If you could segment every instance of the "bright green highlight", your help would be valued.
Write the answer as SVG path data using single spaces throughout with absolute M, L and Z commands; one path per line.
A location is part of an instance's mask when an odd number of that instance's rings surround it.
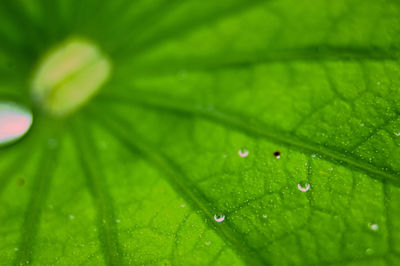
M 41 63 L 33 78 L 31 90 L 34 101 L 44 110 L 52 115 L 59 116 L 67 115 L 82 106 L 94 96 L 109 77 L 111 69 L 111 63 L 93 43 L 79 39 L 72 39 L 59 46 L 48 54 Z

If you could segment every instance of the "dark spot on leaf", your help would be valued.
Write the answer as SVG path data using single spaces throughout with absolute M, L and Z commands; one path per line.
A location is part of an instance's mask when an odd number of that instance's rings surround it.
M 280 156 L 281 152 L 280 154 L 280 151 L 276 151 L 272 154 L 276 157 Z
M 24 186 L 25 184 L 25 180 L 21 178 L 20 177 L 17 181 L 18 185 L 20 186 Z

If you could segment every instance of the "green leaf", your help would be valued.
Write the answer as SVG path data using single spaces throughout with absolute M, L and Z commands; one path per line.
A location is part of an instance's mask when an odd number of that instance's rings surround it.
M 400 5 L 396 0 L 249 1 L 243 0 L 217 1 L 139 0 L 135 1 L 5 0 L 0 3 L 0 101 L 11 101 L 31 108 L 33 112 L 33 127 L 19 142 L 0 148 L 0 264 L 69 265 L 205 265 L 400 265 L 400 154 Z M 74 37 L 90 40 L 106 54 L 113 66 L 110 80 L 89 103 L 66 118 L 54 118 L 33 102 L 31 96 L 32 77 L 43 59 L 54 47 Z M 225 217 L 221 223 L 215 219 Z

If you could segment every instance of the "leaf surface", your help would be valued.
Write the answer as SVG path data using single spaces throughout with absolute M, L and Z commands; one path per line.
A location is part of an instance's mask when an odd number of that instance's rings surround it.
M 288 1 L 177 1 L 17 1 L 5 0 L 0 5 L 0 99 L 15 101 L 33 107 L 34 127 L 19 143 L 1 148 L 0 175 L 0 260 L 2 264 L 67 265 L 123 265 L 127 264 L 188 265 L 396 265 L 400 263 L 400 96 L 400 34 L 400 5 L 395 1 Z M 113 63 L 112 78 L 87 106 L 65 119 L 53 119 L 31 104 L 29 83 L 39 61 L 50 49 L 70 36 L 82 36 L 97 43 Z M 222 216 L 226 217 L 220 224 L 214 219 Z

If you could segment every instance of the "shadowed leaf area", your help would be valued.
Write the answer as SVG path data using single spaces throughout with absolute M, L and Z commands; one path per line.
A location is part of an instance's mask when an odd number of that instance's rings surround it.
M 101 1 L 89 0 L 2 0 L 0 4 L 0 101 L 11 101 L 31 108 L 33 113 L 32 129 L 19 142 L 0 147 L 0 265 L 379 265 L 400 265 L 400 3 L 395 0 L 276 0 L 262 1 L 232 0 L 228 1 L 128 0 Z M 72 38 L 84 38 L 97 46 L 112 63 L 110 78 L 87 104 L 72 114 L 61 118 L 49 115 L 31 99 L 32 76 L 43 58 L 58 45 Z M 90 83 L 81 76 L 71 86 Z

